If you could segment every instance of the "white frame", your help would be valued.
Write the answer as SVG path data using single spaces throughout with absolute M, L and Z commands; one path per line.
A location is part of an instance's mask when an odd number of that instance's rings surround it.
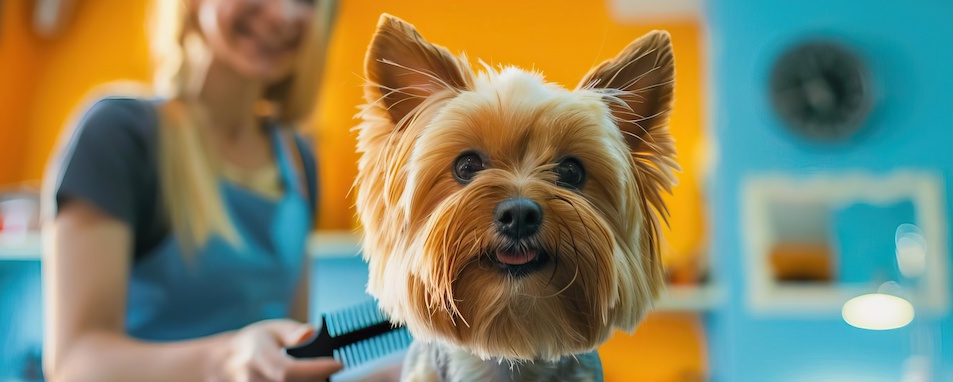
M 770 204 L 775 197 L 783 195 L 786 199 L 825 203 L 832 208 L 850 203 L 862 202 L 874 204 L 885 204 L 907 200 L 914 204 L 915 224 L 923 231 L 927 244 L 927 270 L 919 281 L 920 288 L 910 296 L 918 314 L 925 311 L 940 314 L 949 311 L 948 271 L 949 267 L 947 241 L 948 231 L 943 183 L 939 174 L 915 170 L 898 170 L 883 174 L 874 174 L 858 170 L 818 175 L 766 174 L 750 177 L 742 184 L 740 224 L 748 308 L 755 314 L 798 316 L 838 315 L 846 301 L 861 294 L 876 292 L 877 286 L 811 285 L 781 285 L 772 278 L 767 259 L 770 245 L 773 241 L 769 216 Z

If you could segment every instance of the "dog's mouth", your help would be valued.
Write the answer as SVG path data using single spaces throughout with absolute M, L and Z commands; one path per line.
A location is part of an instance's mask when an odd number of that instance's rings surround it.
M 541 248 L 537 247 L 503 247 L 490 252 L 488 257 L 497 268 L 499 268 L 513 276 L 524 276 L 541 269 L 547 264 L 550 258 L 547 252 Z
M 516 250 L 496 250 L 496 259 L 500 262 L 506 265 L 517 266 L 524 265 L 538 259 L 539 251 L 536 249 L 529 249 L 524 251 Z

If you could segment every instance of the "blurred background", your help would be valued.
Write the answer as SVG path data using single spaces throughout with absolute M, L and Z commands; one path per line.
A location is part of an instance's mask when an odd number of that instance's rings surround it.
M 356 169 L 354 115 L 362 102 L 361 77 L 365 49 L 381 12 L 391 13 L 416 25 L 428 40 L 493 64 L 509 64 L 542 70 L 550 81 L 573 87 L 591 66 L 616 54 L 631 41 L 654 28 L 671 32 L 677 65 L 676 105 L 671 122 L 683 171 L 668 204 L 672 214 L 663 255 L 670 286 L 647 321 L 631 336 L 620 332 L 600 349 L 607 381 L 953 381 L 953 318 L 950 314 L 949 222 L 953 196 L 944 183 L 953 176 L 953 113 L 949 113 L 953 91 L 953 2 L 945 0 L 895 1 L 802 0 L 798 1 L 675 0 L 376 1 L 340 0 L 317 120 L 307 130 L 319 156 L 321 194 L 319 228 L 312 239 L 314 313 L 339 309 L 365 298 L 366 269 L 358 254 L 350 188 Z M 123 0 L 1 0 L 0 5 L 0 381 L 39 381 L 42 328 L 37 191 L 50 153 L 76 107 L 93 87 L 116 80 L 150 81 L 150 70 L 145 23 L 147 2 Z

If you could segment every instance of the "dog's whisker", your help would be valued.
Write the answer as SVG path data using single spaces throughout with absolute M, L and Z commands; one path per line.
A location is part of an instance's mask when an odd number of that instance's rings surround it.
M 671 109 L 666 109 L 658 112 L 652 115 L 646 116 L 641 116 L 637 119 L 625 120 L 625 122 L 632 123 L 636 123 L 641 122 L 655 118 L 659 116 L 664 115 L 670 113 Z
M 457 91 L 455 87 L 452 86 L 437 75 L 433 71 L 429 70 L 424 70 L 412 68 L 395 62 L 387 59 L 380 60 L 380 62 L 390 65 L 415 73 L 426 76 L 433 84 L 441 86 L 449 90 Z
M 641 136 L 637 134 L 626 131 L 622 131 L 623 135 L 627 135 L 638 139 L 644 143 L 651 149 L 657 153 L 658 153 L 662 152 L 662 148 L 657 145 L 657 144 L 650 142 L 646 140 Z
M 651 49 L 644 52 L 639 56 L 634 59 L 629 60 L 625 64 L 615 71 L 615 72 L 605 85 L 608 86 L 612 86 L 611 84 L 615 82 L 615 80 L 619 75 L 623 73 L 625 69 L 634 64 L 638 62 L 656 49 Z
M 617 87 L 620 89 L 627 92 L 637 92 L 638 90 L 629 89 L 630 87 L 635 85 L 641 80 L 651 74 L 657 70 L 662 69 L 662 68 L 658 66 L 654 66 L 654 67 L 639 75 L 623 84 L 624 85 Z
M 640 93 L 660 87 L 668 86 L 674 84 L 674 79 L 669 81 L 665 81 L 652 84 L 641 88 L 634 89 L 630 89 L 624 90 L 634 96 Z M 645 99 L 644 97 L 641 98 Z

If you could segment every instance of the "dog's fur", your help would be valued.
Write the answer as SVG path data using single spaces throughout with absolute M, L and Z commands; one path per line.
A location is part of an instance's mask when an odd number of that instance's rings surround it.
M 411 25 L 384 14 L 365 57 L 366 104 L 359 129 L 359 172 L 356 182 L 357 206 L 364 231 L 364 255 L 370 270 L 368 290 L 394 322 L 407 324 L 416 341 L 403 373 L 411 380 L 553 379 L 553 375 L 578 380 L 601 379 L 596 350 L 617 328 L 631 333 L 649 309 L 663 283 L 659 252 L 659 217 L 667 214 L 660 196 L 675 184 L 675 149 L 667 125 L 674 89 L 674 57 L 668 33 L 655 31 L 639 38 L 617 56 L 592 69 L 573 91 L 545 82 L 541 74 L 510 68 L 474 73 L 467 60 L 424 40 Z M 542 216 L 538 234 L 524 240 L 510 240 L 494 228 L 494 210 L 502 201 L 516 197 L 528 199 L 538 204 Z M 540 268 L 522 275 L 506 271 L 499 254 L 510 249 L 541 256 Z M 464 152 L 479 153 L 485 167 L 466 184 L 453 176 L 454 161 Z M 575 158 L 585 171 L 585 182 L 576 188 L 560 183 L 556 168 L 564 158 Z

